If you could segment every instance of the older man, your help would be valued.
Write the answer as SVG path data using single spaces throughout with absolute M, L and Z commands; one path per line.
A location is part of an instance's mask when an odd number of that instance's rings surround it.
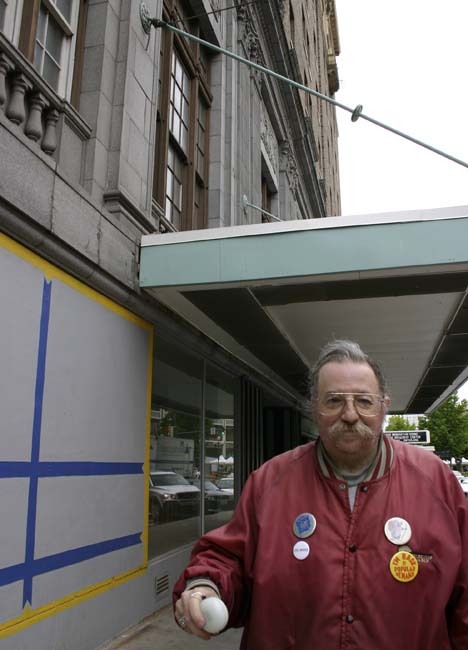
M 247 650 L 468 650 L 468 505 L 454 475 L 435 455 L 389 439 L 381 433 L 389 399 L 381 369 L 352 341 L 335 341 L 324 348 L 312 373 L 312 404 L 320 439 L 273 458 L 249 477 L 231 522 L 201 538 L 193 550 L 190 563 L 176 585 L 174 595 L 176 620 L 183 629 L 207 640 L 199 602 L 208 595 L 218 595 L 226 603 L 230 616 L 228 626 L 245 626 L 241 648 Z

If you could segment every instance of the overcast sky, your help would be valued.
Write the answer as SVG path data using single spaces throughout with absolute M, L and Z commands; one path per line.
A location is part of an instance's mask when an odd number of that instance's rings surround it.
M 468 0 L 336 0 L 336 5 L 341 51 L 338 61 L 340 88 L 336 95 L 337 102 L 353 107 L 363 103 L 364 113 L 468 163 L 468 37 Z M 460 205 L 468 205 L 468 168 L 460 166 L 363 120 L 352 123 L 348 112 L 338 109 L 342 214 L 347 215 Z
M 468 0 L 335 0 L 341 49 L 338 61 L 340 88 L 336 95 L 337 101 L 351 107 L 362 104 L 364 113 L 468 163 Z M 468 204 L 468 168 L 458 165 L 363 120 L 352 123 L 348 112 L 337 108 L 339 139 L 342 214 L 347 215 L 441 207 Z M 461 398 L 468 399 L 468 382 L 458 393 Z

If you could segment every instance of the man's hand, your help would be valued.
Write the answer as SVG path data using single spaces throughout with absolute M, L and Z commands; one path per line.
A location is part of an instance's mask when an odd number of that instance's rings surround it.
M 205 640 L 210 639 L 213 635 L 202 629 L 205 624 L 205 619 L 201 611 L 200 606 L 201 601 L 205 598 L 213 596 L 218 597 L 218 594 L 211 587 L 202 585 L 191 589 L 187 589 L 181 594 L 181 598 L 175 603 L 175 617 L 178 624 L 183 630 Z

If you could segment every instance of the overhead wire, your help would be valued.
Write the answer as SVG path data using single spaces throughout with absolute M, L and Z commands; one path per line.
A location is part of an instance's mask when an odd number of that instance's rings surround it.
M 242 8 L 245 6 L 266 2 L 269 0 L 249 0 L 246 2 L 242 2 L 236 5 L 232 5 L 227 7 L 218 9 L 208 12 L 204 12 L 201 14 L 193 15 L 179 19 L 171 20 L 171 23 L 178 23 L 190 21 L 210 15 L 214 15 L 230 10 Z

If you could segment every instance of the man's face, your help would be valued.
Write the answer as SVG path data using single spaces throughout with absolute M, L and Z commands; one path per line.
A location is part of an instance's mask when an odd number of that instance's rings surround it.
M 332 415 L 324 415 L 320 413 L 320 402 L 334 393 L 364 393 L 382 396 L 377 379 L 371 367 L 364 363 L 342 362 L 330 362 L 323 366 L 319 373 L 317 391 L 317 400 L 314 406 L 315 416 L 321 439 L 330 457 L 339 465 L 345 465 L 349 462 L 356 462 L 370 460 L 377 446 L 382 428 L 388 402 L 388 398 L 381 402 L 377 415 L 372 416 L 359 414 L 356 410 L 352 399 L 347 399 L 344 407 L 339 413 Z

